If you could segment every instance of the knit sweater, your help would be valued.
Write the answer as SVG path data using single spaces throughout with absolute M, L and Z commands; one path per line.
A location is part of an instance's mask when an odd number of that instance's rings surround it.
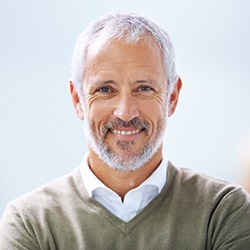
M 89 196 L 86 190 L 78 168 L 71 174 L 56 180 L 11 202 L 6 209 L 0 221 L 0 250 L 29 249 L 33 250 L 40 249 L 45 250 L 63 249 L 67 250 L 90 249 L 112 250 L 163 249 L 177 250 L 222 249 L 229 250 L 233 249 L 242 250 L 250 249 L 250 200 L 246 193 L 239 187 L 222 180 L 206 176 L 184 168 L 178 168 L 169 163 L 166 184 L 162 190 L 141 212 L 127 223 L 115 216 L 103 206 Z

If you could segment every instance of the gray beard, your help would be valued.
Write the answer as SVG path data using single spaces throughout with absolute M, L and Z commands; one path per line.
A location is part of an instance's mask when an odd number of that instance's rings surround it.
M 157 127 L 158 131 L 156 131 L 157 134 L 146 143 L 143 148 L 136 153 L 131 151 L 130 148 L 134 142 L 132 141 L 118 141 L 117 144 L 121 149 L 123 153 L 117 153 L 113 151 L 109 145 L 105 142 L 106 136 L 110 128 L 109 126 L 104 126 L 108 128 L 103 129 L 101 136 L 97 136 L 94 132 L 94 125 L 90 125 L 88 121 L 84 121 L 85 134 L 89 143 L 90 148 L 97 154 L 100 159 L 104 161 L 107 165 L 116 170 L 123 172 L 129 172 L 134 171 L 140 168 L 146 164 L 158 150 L 162 144 L 166 128 L 167 118 L 167 109 L 165 115 L 161 123 L 159 123 Z M 149 124 L 144 122 L 136 121 L 134 123 L 138 124 L 139 123 L 141 127 L 144 126 L 145 132 L 149 129 Z M 120 120 L 120 123 L 124 123 L 124 122 Z

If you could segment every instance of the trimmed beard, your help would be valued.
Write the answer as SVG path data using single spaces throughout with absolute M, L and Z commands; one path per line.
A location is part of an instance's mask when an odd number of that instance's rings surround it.
M 84 121 L 85 135 L 91 148 L 98 156 L 102 160 L 109 166 L 114 169 L 123 172 L 129 172 L 134 171 L 144 166 L 152 157 L 158 150 L 162 144 L 166 128 L 167 123 L 168 105 L 168 101 L 166 107 L 164 111 L 164 116 L 162 120 L 158 122 L 157 126 L 157 130 L 151 139 L 148 140 L 143 147 L 137 152 L 132 152 L 130 149 L 131 144 L 133 144 L 133 141 L 118 141 L 117 145 L 121 147 L 123 153 L 118 153 L 113 151 L 111 147 L 105 142 L 107 135 L 113 127 L 120 126 L 134 128 L 138 129 L 139 128 L 143 130 L 147 135 L 150 128 L 150 124 L 145 121 L 141 121 L 137 118 L 135 118 L 129 122 L 125 122 L 117 118 L 115 120 L 111 121 L 104 125 L 100 133 L 95 133 L 95 129 L 94 122 L 91 123 L 87 120 Z

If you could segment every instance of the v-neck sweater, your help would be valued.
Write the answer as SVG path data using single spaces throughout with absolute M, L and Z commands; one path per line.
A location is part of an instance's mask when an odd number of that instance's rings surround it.
M 139 213 L 153 198 L 160 193 L 163 187 L 166 182 L 167 162 L 164 157 L 162 161 L 152 174 L 137 187 L 132 189 L 125 194 L 123 201 L 119 195 L 109 188 L 95 176 L 95 175 L 91 170 L 88 164 L 88 154 L 86 154 L 83 159 L 81 163 L 80 170 L 83 181 L 86 189 L 88 193 L 92 198 L 96 200 L 104 206 L 117 217 L 127 222 Z
M 191 170 L 175 167 L 169 162 L 167 178 L 167 182 L 160 193 L 138 214 L 127 223 L 114 215 L 98 202 L 89 196 L 82 180 L 79 167 L 72 173 L 43 186 L 17 199 L 10 203 L 0 221 L 0 249 L 47 249 L 51 250 L 58 249 L 72 250 L 79 249 L 109 249 L 113 250 L 118 249 L 124 250 L 139 249 L 221 249 L 249 249 L 250 243 L 250 203 L 249 196 L 239 187 L 225 181 L 197 173 Z

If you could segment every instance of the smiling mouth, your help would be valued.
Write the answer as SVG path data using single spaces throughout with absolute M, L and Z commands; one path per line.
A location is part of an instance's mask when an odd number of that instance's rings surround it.
M 133 135 L 138 133 L 142 130 L 136 129 L 138 130 L 127 130 L 129 131 L 121 130 L 111 130 L 112 133 L 120 135 Z

